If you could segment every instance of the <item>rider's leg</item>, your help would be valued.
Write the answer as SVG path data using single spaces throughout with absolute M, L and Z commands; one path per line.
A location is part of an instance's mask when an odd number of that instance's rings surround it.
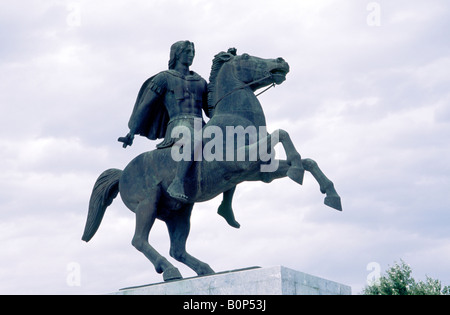
M 187 155 L 188 159 L 183 159 L 177 163 L 177 172 L 175 177 L 171 184 L 167 190 L 171 197 L 179 201 L 184 203 L 188 202 L 189 198 L 185 191 L 185 183 L 188 176 L 188 172 L 189 170 L 195 162 L 194 161 L 200 160 L 195 154 L 201 153 L 202 142 L 196 141 L 191 133 L 190 143 L 186 143 L 181 140 L 174 144 L 174 146 L 178 146 L 184 150 L 190 150 L 189 155 Z M 189 181 L 193 183 L 193 186 L 197 182 L 197 178 L 189 178 Z
M 176 176 L 167 190 L 171 197 L 178 200 L 179 201 L 183 202 L 187 202 L 188 201 L 188 197 L 186 196 L 184 186 L 186 176 L 187 178 L 187 173 L 192 163 L 191 161 L 185 161 L 181 160 L 183 161 L 178 162 L 177 168 L 177 172 Z

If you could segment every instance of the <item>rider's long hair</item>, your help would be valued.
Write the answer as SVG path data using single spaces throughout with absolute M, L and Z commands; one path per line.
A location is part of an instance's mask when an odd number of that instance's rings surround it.
M 185 49 L 191 45 L 193 49 L 195 55 L 195 48 L 194 43 L 191 42 L 186 40 L 187 41 L 181 41 L 177 42 L 171 46 L 170 56 L 169 65 L 169 69 L 172 70 L 174 69 L 179 56 Z

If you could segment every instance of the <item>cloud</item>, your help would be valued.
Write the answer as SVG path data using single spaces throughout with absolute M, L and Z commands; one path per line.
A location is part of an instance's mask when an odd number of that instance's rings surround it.
M 245 183 L 238 187 L 234 203 L 235 214 L 243 228 L 232 230 L 216 212 L 221 197 L 195 206 L 187 249 L 219 271 L 255 265 L 282 265 L 352 285 L 356 294 L 365 285 L 368 263 L 377 262 L 384 268 L 403 257 L 419 275 L 427 274 L 448 283 L 448 264 L 449 180 L 449 99 L 448 85 L 449 45 L 442 30 L 448 29 L 446 1 L 436 1 L 428 5 L 417 1 L 378 1 L 381 7 L 381 26 L 367 26 L 367 3 L 356 1 L 341 2 L 335 1 L 147 1 L 59 1 L 2 2 L 0 10 L 0 90 L 1 119 L 0 157 L 4 169 L 0 177 L 0 293 L 106 293 L 123 287 L 161 281 L 150 263 L 130 245 L 134 229 L 134 216 L 118 198 L 108 210 L 98 233 L 89 245 L 81 242 L 90 193 L 96 177 L 107 168 L 124 168 L 133 157 L 155 147 L 155 143 L 139 137 L 132 148 L 124 150 L 116 140 L 128 132 L 127 122 L 139 88 L 144 80 L 167 67 L 170 44 L 182 38 L 196 42 L 195 71 L 208 79 L 213 55 L 234 46 L 241 52 L 267 58 L 283 57 L 290 63 L 291 71 L 285 83 L 260 96 L 270 131 L 281 127 L 288 131 L 302 156 L 315 159 L 334 183 L 342 198 L 345 212 L 339 213 L 326 207 L 316 181 L 307 173 L 302 187 L 285 178 L 271 184 Z M 169 242 L 165 224 L 157 222 L 151 233 L 151 244 L 167 258 Z M 81 287 L 70 287 L 66 281 L 72 261 L 81 266 Z M 175 262 L 185 276 L 194 276 L 193 272 Z M 79 23 L 69 23 L 78 13 Z

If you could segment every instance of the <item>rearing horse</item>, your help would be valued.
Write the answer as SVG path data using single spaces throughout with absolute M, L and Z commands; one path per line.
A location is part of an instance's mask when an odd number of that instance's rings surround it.
M 252 139 L 239 140 L 234 137 L 223 143 L 223 151 L 234 149 L 225 161 L 218 159 L 197 161 L 197 187 L 189 190 L 194 193 L 189 203 L 181 203 L 170 197 L 166 191 L 176 174 L 176 161 L 174 161 L 171 148 L 156 150 L 144 153 L 135 158 L 124 170 L 110 169 L 101 174 L 94 186 L 90 201 L 87 222 L 82 239 L 88 243 L 98 230 L 106 209 L 113 201 L 119 192 L 124 203 L 136 216 L 136 227 L 132 245 L 150 260 L 158 273 L 162 273 L 165 281 L 183 278 L 178 270 L 149 244 L 149 233 L 156 219 L 166 222 L 171 242 L 170 255 L 175 259 L 187 265 L 199 275 L 215 274 L 211 266 L 186 253 L 186 243 L 190 230 L 190 219 L 194 203 L 208 201 L 246 181 L 261 181 L 269 183 L 275 179 L 287 177 L 302 185 L 304 170 L 309 171 L 319 183 L 321 192 L 326 195 L 325 204 L 340 211 L 342 210 L 340 198 L 331 182 L 318 167 L 317 163 L 310 159 L 302 159 L 286 131 L 278 130 L 271 134 L 259 133 Z M 212 127 L 226 134 L 230 127 L 239 126 L 243 128 L 253 127 L 265 130 L 266 124 L 264 113 L 260 103 L 254 93 L 258 89 L 273 84 L 280 84 L 285 81 L 290 66 L 281 58 L 275 59 L 262 59 L 245 54 L 238 56 L 234 54 L 222 52 L 214 57 L 209 87 L 209 105 L 214 107 L 214 114 L 204 128 Z M 244 154 L 248 157 L 259 148 L 264 147 L 273 152 L 275 145 L 281 142 L 286 152 L 287 160 L 275 160 L 272 152 L 269 159 L 260 154 L 255 158 L 238 159 L 234 157 Z M 265 167 L 269 167 L 269 163 L 277 167 L 263 171 Z M 204 145 L 209 143 L 203 138 Z

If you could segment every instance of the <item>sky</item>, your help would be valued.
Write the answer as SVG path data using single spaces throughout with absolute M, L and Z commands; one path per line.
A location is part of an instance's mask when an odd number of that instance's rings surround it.
M 353 294 L 360 293 L 368 281 L 402 259 L 411 266 L 415 279 L 424 280 L 426 275 L 450 286 L 450 165 L 450 76 L 449 5 L 447 0 L 345 1 L 329 0 L 279 1 L 133 0 L 38 0 L 22 1 L 0 0 L 0 228 L 0 294 L 105 294 L 126 287 L 161 282 L 151 263 L 131 245 L 134 229 L 134 214 L 117 198 L 107 211 L 99 230 L 90 243 L 81 242 L 91 191 L 97 177 L 108 168 L 123 169 L 137 155 L 154 149 L 157 142 L 138 137 L 132 147 L 124 150 L 116 138 L 128 134 L 127 123 L 141 84 L 152 75 L 167 69 L 170 46 L 178 40 L 192 40 L 196 46 L 196 57 L 192 69 L 208 80 L 214 54 L 235 46 L 239 52 L 265 58 L 283 57 L 292 68 L 285 82 L 259 97 L 265 112 L 269 132 L 281 128 L 288 132 L 302 157 L 315 159 L 341 195 L 344 212 L 339 212 L 325 206 L 317 182 L 307 173 L 302 187 L 286 178 L 269 184 L 250 182 L 238 185 L 233 207 L 242 229 L 232 229 L 216 212 L 221 198 L 195 205 L 187 250 L 217 271 L 257 266 L 268 267 L 279 265 L 352 286 Z M 149 242 L 187 277 L 195 276 L 194 272 L 169 257 L 169 239 L 164 222 L 155 222 Z M 277 146 L 278 156 L 283 157 L 283 150 Z

